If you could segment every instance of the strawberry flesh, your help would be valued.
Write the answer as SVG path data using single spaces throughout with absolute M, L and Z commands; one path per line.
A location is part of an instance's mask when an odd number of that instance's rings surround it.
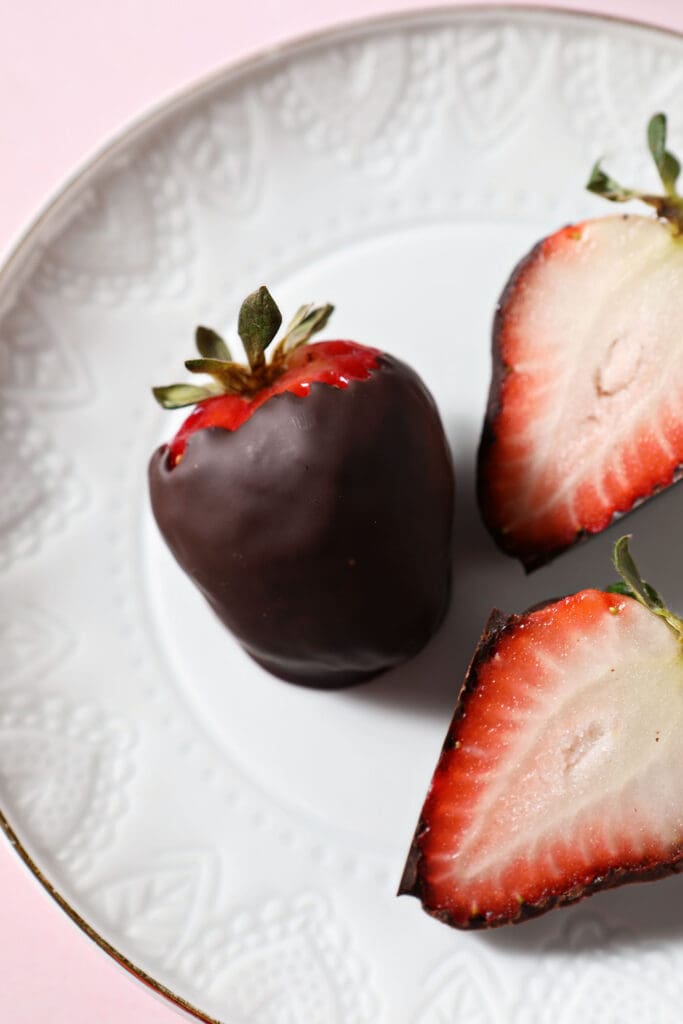
M 251 396 L 228 394 L 206 399 L 199 403 L 183 424 L 169 445 L 169 465 L 174 466 L 182 459 L 189 437 L 198 430 L 213 427 L 234 431 L 249 419 L 257 409 L 274 396 L 287 392 L 303 397 L 309 394 L 312 383 L 322 383 L 338 388 L 346 388 L 352 380 L 366 380 L 377 367 L 378 349 L 348 341 L 334 340 L 304 345 L 293 352 L 288 360 L 287 369 L 270 384 Z
M 400 890 L 420 898 L 426 912 L 458 928 L 487 927 L 517 922 L 611 886 L 677 872 L 683 856 L 683 790 L 680 785 L 680 766 L 683 761 L 683 655 L 680 638 L 659 618 L 629 597 L 588 590 L 510 619 L 494 612 L 473 660 L 424 805 Z
M 683 461 L 683 363 L 679 358 L 682 336 L 679 295 L 683 294 L 683 243 L 660 221 L 638 216 L 601 218 L 568 227 L 543 240 L 517 267 L 501 297 L 494 326 L 493 351 L 494 371 L 479 457 L 478 490 L 483 517 L 501 548 L 533 569 L 587 535 L 604 530 L 613 520 L 680 478 Z

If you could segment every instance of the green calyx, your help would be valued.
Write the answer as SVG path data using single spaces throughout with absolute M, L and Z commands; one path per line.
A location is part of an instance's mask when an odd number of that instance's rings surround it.
M 263 388 L 269 386 L 287 367 L 289 357 L 294 350 L 307 342 L 311 336 L 325 326 L 334 308 L 330 303 L 319 307 L 311 304 L 300 307 L 275 347 L 270 361 L 266 361 L 266 351 L 276 336 L 282 324 L 282 315 L 266 286 L 262 286 L 243 300 L 238 319 L 238 332 L 247 357 L 247 364 L 241 364 L 233 360 L 228 346 L 222 337 L 211 329 L 201 326 L 196 329 L 195 342 L 200 357 L 185 361 L 185 368 L 192 373 L 208 375 L 211 379 L 204 387 L 184 383 L 152 388 L 154 397 L 163 408 L 172 409 L 193 405 L 207 398 L 228 394 L 250 397 Z
M 622 536 L 615 544 L 612 557 L 614 566 L 622 581 L 607 587 L 607 592 L 628 596 L 638 601 L 653 614 L 663 619 L 678 638 L 683 640 L 683 620 L 671 612 L 666 606 L 662 598 L 654 588 L 642 578 L 630 552 L 629 548 L 630 535 Z
M 635 199 L 642 201 L 655 209 L 659 217 L 668 222 L 673 235 L 683 234 L 683 199 L 677 191 L 676 185 L 681 171 L 681 166 L 677 158 L 666 148 L 667 126 L 666 114 L 657 113 L 650 119 L 647 129 L 647 139 L 648 147 L 656 166 L 664 191 L 663 195 L 652 194 L 622 187 L 618 182 L 602 169 L 600 159 L 595 163 L 586 187 L 589 191 L 613 202 L 625 202 Z

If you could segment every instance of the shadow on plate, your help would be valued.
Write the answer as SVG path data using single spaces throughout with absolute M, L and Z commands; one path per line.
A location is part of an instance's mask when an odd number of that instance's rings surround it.
M 440 717 L 446 722 L 455 705 L 469 661 L 488 614 L 484 611 L 497 578 L 506 574 L 523 581 L 522 569 L 499 552 L 482 524 L 476 504 L 475 489 L 476 438 L 464 447 L 452 440 L 458 436 L 457 429 L 451 432 L 451 446 L 455 454 L 456 494 L 451 598 L 444 622 L 427 646 L 412 660 L 365 684 L 347 691 L 349 698 L 389 705 L 395 710 L 401 709 L 408 713 L 420 712 Z

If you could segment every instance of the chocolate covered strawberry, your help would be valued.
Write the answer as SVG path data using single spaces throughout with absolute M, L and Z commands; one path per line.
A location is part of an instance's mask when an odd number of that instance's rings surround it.
M 519 615 L 492 614 L 475 654 L 424 805 L 400 890 L 419 897 L 426 912 L 458 928 L 478 928 L 518 922 L 612 886 L 664 876 L 683 869 L 683 620 L 672 614 L 652 587 L 642 581 L 630 555 L 626 537 L 616 544 L 614 562 L 625 583 L 613 592 L 586 590 Z
M 565 228 L 539 242 L 515 269 L 499 301 L 493 329 L 493 375 L 479 455 L 478 486 L 480 507 L 486 523 L 500 547 L 532 570 L 585 536 L 599 532 L 640 503 L 680 479 L 683 469 L 683 202 L 675 188 L 681 167 L 666 147 L 666 120 L 660 113 L 650 121 L 647 139 L 664 187 L 663 196 L 623 189 L 596 164 L 587 188 L 617 203 L 637 198 L 654 207 L 657 217 L 629 215 L 589 220 Z
M 281 315 L 267 289 L 262 287 L 243 303 L 237 327 L 248 357 L 248 366 L 234 362 L 223 339 L 202 327 L 196 337 L 201 357 L 185 363 L 190 371 L 210 375 L 205 387 L 180 384 L 154 390 L 163 406 L 197 405 L 171 442 L 153 454 L 149 471 L 151 502 L 157 523 L 174 556 L 253 659 L 281 678 L 320 687 L 344 686 L 372 676 L 414 655 L 426 643 L 443 618 L 448 596 L 454 483 L 449 449 L 433 399 L 413 369 L 387 354 L 351 341 L 310 342 L 311 335 L 325 325 L 333 307 L 302 306 L 267 362 L 265 352 L 280 328 Z

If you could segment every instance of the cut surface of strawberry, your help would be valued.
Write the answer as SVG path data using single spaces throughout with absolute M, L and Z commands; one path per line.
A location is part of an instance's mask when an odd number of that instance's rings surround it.
M 493 376 L 479 456 L 478 496 L 484 520 L 501 548 L 533 570 L 581 538 L 605 529 L 612 521 L 679 479 L 683 471 L 683 376 L 680 296 L 683 292 L 683 244 L 680 199 L 638 195 L 621 189 L 600 170 L 594 170 L 591 188 L 614 200 L 640 197 L 656 206 L 664 220 L 632 215 L 591 220 L 565 228 L 540 242 L 516 267 L 500 299 L 493 330 Z
M 658 877 L 678 870 L 683 856 L 683 788 L 680 783 L 680 766 L 683 761 L 683 623 L 664 608 L 661 598 L 632 571 L 627 578 L 640 591 L 632 596 L 589 589 L 518 616 L 492 615 L 474 657 L 420 819 L 400 890 L 419 897 L 428 913 L 458 928 L 486 927 L 518 922 L 620 883 Z M 633 565 L 623 537 L 614 554 L 621 567 Z

